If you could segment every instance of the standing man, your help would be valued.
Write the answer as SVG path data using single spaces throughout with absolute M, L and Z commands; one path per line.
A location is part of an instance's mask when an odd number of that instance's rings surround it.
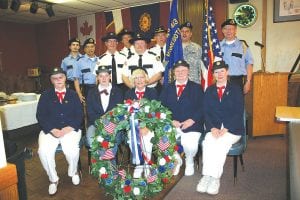
M 160 58 L 160 60 L 163 64 L 165 60 L 166 45 L 167 35 L 167 30 L 162 26 L 160 26 L 156 28 L 154 34 L 154 38 L 156 42 L 156 45 L 154 47 L 150 48 L 150 51 L 154 52 L 157 56 L 158 54 Z
M 96 77 L 93 73 L 96 66 L 97 58 L 95 54 L 95 41 L 93 38 L 89 38 L 84 42 L 83 46 L 85 54 L 85 55 L 79 58 L 76 63 L 76 67 L 74 73 L 74 83 L 76 91 L 81 101 L 81 102 L 85 102 L 85 98 L 87 97 L 88 91 L 96 86 Z
M 160 61 L 159 57 L 156 56 L 156 54 L 148 50 L 147 49 L 147 44 L 151 41 L 141 33 L 137 33 L 134 38 L 129 41 L 134 45 L 134 46 L 136 53 L 129 58 L 125 63 L 123 69 L 123 76 L 122 74 L 123 81 L 127 87 L 132 88 L 135 86 L 130 82 L 130 78 L 133 70 L 139 67 L 143 68 L 147 71 L 149 79 L 148 78 L 147 86 L 150 87 L 156 87 L 159 80 L 161 79 L 164 68 L 161 62 Z
M 67 78 L 66 84 L 68 88 L 75 90 L 73 73 L 74 71 L 76 61 L 82 56 L 79 51 L 80 47 L 80 40 L 77 38 L 73 38 L 69 40 L 68 44 L 70 51 L 69 55 L 63 59 L 61 64 L 61 68 L 66 72 Z
M 50 183 L 48 191 L 50 195 L 54 195 L 57 191 L 57 189 L 59 178 L 56 171 L 55 156 L 56 148 L 60 143 L 68 164 L 68 174 L 72 179 L 72 184 L 77 185 L 81 182 L 77 170 L 80 150 L 79 143 L 81 136 L 81 132 L 80 128 L 83 117 L 83 109 L 77 94 L 72 90 L 66 88 L 66 79 L 65 72 L 60 68 L 54 68 L 51 73 L 50 80 L 54 87 L 45 91 L 41 96 L 38 104 L 36 117 L 41 128 L 38 141 L 39 145 L 38 153 L 42 164 L 49 178 Z
M 132 38 L 134 34 L 133 32 L 128 30 L 128 28 L 127 30 L 126 28 L 122 30 L 118 35 L 119 39 L 123 45 L 124 47 L 119 51 L 124 54 L 125 54 L 127 58 L 130 58 L 135 52 L 135 50 L 133 46 L 130 42 L 130 41 Z
M 100 39 L 104 42 L 107 49 L 105 53 L 101 55 L 98 59 L 97 65 L 100 66 L 107 66 L 111 71 L 111 81 L 112 85 L 115 85 L 119 87 L 123 92 L 124 93 L 127 89 L 127 88 L 123 83 L 122 76 L 123 66 L 126 60 L 126 55 L 117 51 L 118 40 L 118 36 L 113 32 L 110 32 Z M 95 68 L 95 72 L 96 70 L 98 68 Z
M 253 65 L 254 61 L 250 50 L 247 44 L 244 40 L 239 40 L 236 36 L 237 30 L 237 26 L 236 22 L 232 19 L 228 19 L 223 22 L 221 26 L 224 37 L 220 44 L 221 46 L 221 50 L 223 53 L 223 58 L 226 64 L 229 65 L 229 77 L 230 81 L 239 85 L 242 89 L 245 95 L 249 92 L 251 88 L 251 84 L 253 69 Z
M 202 49 L 200 45 L 191 41 L 192 35 L 192 30 L 193 26 L 192 26 L 191 22 L 186 22 L 180 26 L 181 36 L 183 51 L 183 55 L 184 59 L 190 66 L 190 71 L 189 78 L 190 80 L 200 84 L 201 82 L 201 70 L 204 66 L 203 62 L 202 61 Z
M 190 65 L 186 61 L 182 60 L 178 60 L 174 65 L 173 69 L 174 71 L 175 81 L 167 86 L 163 88 L 160 98 L 163 105 L 169 108 L 172 113 L 173 119 L 173 124 L 176 129 L 176 138 L 180 138 L 181 144 L 183 147 L 185 155 L 186 168 L 185 169 L 185 176 L 190 176 L 194 174 L 194 158 L 198 150 L 198 142 L 200 137 L 203 132 L 203 121 L 204 119 L 202 101 L 203 103 L 203 93 L 202 89 L 200 85 L 194 82 L 189 80 Z M 180 168 L 176 168 L 174 174 L 178 174 Z
M 213 75 L 216 80 L 216 83 L 207 88 L 204 98 L 204 111 L 206 132 L 207 132 L 204 140 L 202 144 L 202 161 L 203 165 L 202 170 L 202 177 L 198 185 L 196 190 L 201 193 L 207 193 L 213 195 L 218 194 L 220 185 L 220 179 L 223 173 L 223 167 L 228 153 L 232 145 L 241 139 L 241 134 L 245 131 L 243 119 L 244 107 L 244 100 L 242 91 L 239 86 L 228 81 L 228 65 L 223 61 L 218 61 L 213 64 Z

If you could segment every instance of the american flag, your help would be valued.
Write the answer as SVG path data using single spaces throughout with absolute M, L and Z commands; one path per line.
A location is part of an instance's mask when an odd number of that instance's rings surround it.
M 108 149 L 108 151 L 107 149 L 101 157 L 102 160 L 110 160 L 114 158 L 114 154 L 112 150 L 113 149 Z
M 107 122 L 109 123 L 104 123 L 104 127 L 105 131 L 106 131 L 110 134 L 112 134 L 113 133 L 115 128 L 116 128 L 116 124 L 115 124 L 111 122 Z
M 157 178 L 157 173 L 155 172 L 153 173 L 152 171 L 147 178 L 147 183 L 151 183 L 155 181 Z
M 213 12 L 213 9 L 210 3 L 210 0 L 205 0 L 205 5 L 203 25 L 202 49 L 202 57 L 205 68 L 203 69 L 202 70 L 202 75 L 201 84 L 203 88 L 204 89 L 205 89 L 213 83 L 213 75 L 211 70 L 214 61 L 223 59 L 222 58 L 222 53 L 220 48 L 220 44 L 218 39 L 216 25 Z
M 123 169 L 122 169 L 118 171 L 118 173 L 121 177 L 122 180 L 124 180 L 126 176 L 126 171 Z
M 169 141 L 164 142 L 161 138 L 158 144 L 159 149 L 162 151 L 166 150 L 170 145 Z

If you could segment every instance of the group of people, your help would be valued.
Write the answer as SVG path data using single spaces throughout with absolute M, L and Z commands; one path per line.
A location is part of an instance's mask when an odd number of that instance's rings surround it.
M 40 98 L 37 110 L 37 118 L 42 130 L 39 137 L 39 158 L 50 179 L 49 194 L 52 195 L 56 193 L 59 180 L 55 167 L 55 152 L 57 145 L 61 145 L 69 165 L 68 174 L 72 179 L 72 183 L 77 186 L 80 182 L 77 167 L 83 115 L 83 103 L 86 104 L 88 126 L 86 135 L 88 146 L 92 143 L 96 128 L 94 122 L 112 108 L 126 99 L 139 100 L 143 98 L 158 100 L 172 112 L 173 125 L 176 129 L 176 135 L 184 149 L 185 157 L 185 175 L 190 176 L 194 174 L 194 158 L 198 150 L 200 134 L 206 134 L 202 145 L 203 159 L 202 177 L 197 186 L 196 190 L 201 193 L 218 194 L 220 185 L 220 180 L 227 153 L 232 145 L 239 140 L 244 130 L 243 116 L 244 110 L 244 95 L 250 90 L 253 60 L 251 53 L 246 43 L 236 38 L 236 24 L 234 20 L 228 19 L 222 25 L 222 31 L 225 37 L 221 43 L 221 48 L 224 55 L 223 60 L 214 62 L 212 70 L 216 82 L 204 92 L 200 84 L 201 78 L 202 53 L 200 45 L 191 41 L 192 35 L 192 25 L 189 21 L 180 26 L 184 59 L 176 61 L 173 67 L 174 81 L 166 86 L 162 86 L 161 81 L 164 70 L 167 32 L 162 25 L 154 30 L 154 38 L 157 45 L 147 50 L 147 46 L 150 41 L 143 33 L 134 33 L 126 29 L 117 35 L 111 31 L 101 38 L 107 49 L 105 53 L 98 57 L 95 54 L 95 39 L 89 38 L 83 43 L 84 55 L 79 54 L 80 42 L 77 38 L 69 41 L 70 54 L 62 60 L 61 68 L 55 68 L 51 71 L 50 80 L 54 87 L 44 92 Z M 156 133 L 146 134 L 148 137 L 143 138 L 148 141 L 145 151 L 150 159 L 152 150 L 151 137 Z M 143 174 L 147 176 L 147 170 L 137 165 L 134 171 L 133 178 L 139 178 Z M 177 175 L 182 164 L 181 156 L 175 155 L 177 163 L 172 174 Z M 124 44 L 122 51 L 117 50 L 119 40 Z

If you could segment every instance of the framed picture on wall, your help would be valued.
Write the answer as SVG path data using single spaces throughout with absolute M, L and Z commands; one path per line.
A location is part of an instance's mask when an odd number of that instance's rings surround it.
M 276 22 L 280 22 L 295 21 L 300 20 L 300 0 L 274 0 L 274 16 L 273 20 L 276 24 Z

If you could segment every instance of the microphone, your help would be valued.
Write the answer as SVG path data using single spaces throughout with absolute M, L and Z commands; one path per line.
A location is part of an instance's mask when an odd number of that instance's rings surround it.
M 264 45 L 256 41 L 255 41 L 254 45 L 261 47 L 259 48 L 264 48 Z

